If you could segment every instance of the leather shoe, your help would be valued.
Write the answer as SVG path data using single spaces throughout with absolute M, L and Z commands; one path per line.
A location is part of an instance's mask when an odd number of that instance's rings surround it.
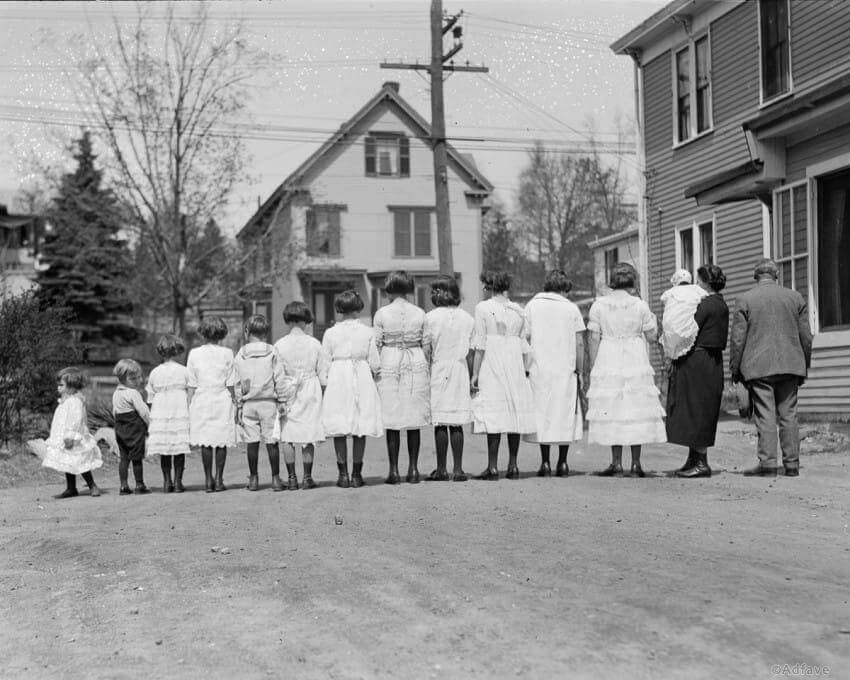
M 443 470 L 434 470 L 426 477 L 426 481 L 448 481 L 449 477 L 447 471 Z
M 299 488 L 298 480 L 296 475 L 290 475 L 287 482 L 286 489 L 289 490 L 298 490 Z
M 343 473 L 339 473 L 338 480 L 336 486 L 340 488 L 350 488 L 351 485 L 349 476 Z
M 275 475 L 272 479 L 272 486 L 271 484 L 272 491 L 277 492 L 283 491 L 285 487 L 280 477 Z
M 366 485 L 365 481 L 360 473 L 355 472 L 351 474 L 350 483 L 352 488 L 360 488 Z
M 633 477 L 643 478 L 647 476 L 640 464 L 632 464 L 630 472 Z
M 549 462 L 543 462 L 538 470 L 537 475 L 539 477 L 546 477 L 551 476 L 551 468 Z
M 785 476 L 794 477 L 800 476 L 799 475 L 799 468 L 795 467 L 786 467 L 785 470 Z
M 147 494 L 151 493 L 150 489 L 149 489 L 143 484 L 137 484 L 135 488 L 133 493 L 138 495 Z
M 250 491 L 258 491 L 259 489 L 258 475 L 250 475 L 249 478 L 248 484 L 246 488 Z
M 519 479 L 520 475 L 519 471 L 517 466 L 509 466 L 506 473 L 505 477 L 508 479 L 515 480 Z
M 690 479 L 695 478 L 706 478 L 711 477 L 712 472 L 709 466 L 699 461 L 694 466 L 684 470 L 680 470 L 676 472 L 676 477 L 681 478 L 686 478 Z
M 778 468 L 773 468 L 763 467 L 759 465 L 749 469 L 744 470 L 742 474 L 745 476 L 776 476 L 778 473 Z
M 312 477 L 308 475 L 304 475 L 302 482 L 302 490 L 308 490 L 318 488 L 318 484 L 314 481 Z
M 567 463 L 558 463 L 556 469 L 556 476 L 561 477 L 567 477 L 569 474 L 569 469 Z
M 389 474 L 385 480 L 385 483 L 391 485 L 396 485 L 400 483 L 400 478 L 397 472 L 394 471 L 389 473 Z
M 612 464 L 605 469 L 596 473 L 597 476 L 609 477 L 623 474 L 623 468 L 619 465 Z
M 456 482 L 463 482 L 468 481 L 468 476 L 465 472 L 461 470 L 462 471 L 456 471 L 452 473 L 451 477 L 451 481 Z
M 491 468 L 487 468 L 476 478 L 484 481 L 497 481 L 499 478 L 499 473 L 497 469 Z
M 132 490 L 128 487 L 121 487 L 119 491 L 119 495 L 132 495 Z
M 406 476 L 406 482 L 412 484 L 418 484 L 420 481 L 420 474 L 417 468 L 411 468 L 408 472 Z

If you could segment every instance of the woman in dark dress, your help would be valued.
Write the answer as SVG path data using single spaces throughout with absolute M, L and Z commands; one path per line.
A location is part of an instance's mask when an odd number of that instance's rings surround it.
M 729 310 L 720 292 L 725 287 L 726 277 L 717 265 L 703 265 L 697 272 L 699 285 L 709 293 L 700 303 L 694 315 L 699 330 L 693 349 L 673 362 L 668 384 L 666 425 L 668 442 L 689 447 L 688 457 L 684 466 L 675 474 L 679 477 L 690 478 L 711 477 L 711 471 L 707 461 L 707 448 L 714 445 L 724 385 L 722 353 L 726 346 L 728 336 Z

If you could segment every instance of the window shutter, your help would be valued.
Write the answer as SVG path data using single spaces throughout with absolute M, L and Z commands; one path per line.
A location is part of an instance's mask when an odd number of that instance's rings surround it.
M 410 150 L 409 139 L 405 136 L 399 138 L 399 175 L 403 177 L 410 177 Z
M 415 255 L 427 257 L 431 255 L 431 215 L 430 211 L 415 211 L 414 238 Z
M 397 210 L 393 212 L 394 218 L 395 257 L 406 257 L 412 255 L 411 248 L 410 219 L 410 212 Z
M 334 210 L 328 213 L 328 245 L 329 243 L 328 253 L 329 257 L 340 257 L 341 253 L 341 215 L 339 210 Z
M 308 209 L 306 213 L 305 238 L 306 242 L 306 250 L 308 256 L 317 255 L 316 222 L 316 215 L 314 209 Z
M 365 172 L 366 176 L 376 176 L 376 149 L 375 138 L 368 136 L 365 139 Z

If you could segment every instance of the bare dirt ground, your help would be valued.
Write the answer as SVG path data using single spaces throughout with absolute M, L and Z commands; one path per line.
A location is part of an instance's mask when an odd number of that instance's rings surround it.
M 316 474 L 322 489 L 272 494 L 265 464 L 260 493 L 245 492 L 246 467 L 242 451 L 231 453 L 226 474 L 227 493 L 203 494 L 199 459 L 189 460 L 190 493 L 119 497 L 114 466 L 95 474 L 106 493 L 100 498 L 52 499 L 62 488 L 61 475 L 47 473 L 0 494 L 0 678 L 631 678 L 772 678 L 830 669 L 830 678 L 850 678 L 850 481 L 846 438 L 825 436 L 807 441 L 800 478 L 747 478 L 738 473 L 756 462 L 751 427 L 727 421 L 710 461 L 719 474 L 705 481 L 667 479 L 662 472 L 680 466 L 684 451 L 672 446 L 649 446 L 643 457 L 651 478 L 599 478 L 587 474 L 607 464 L 607 450 L 579 444 L 569 456 L 574 477 L 537 479 L 537 450 L 523 443 L 520 481 L 384 485 L 384 441 L 368 443 L 366 470 L 371 485 L 359 490 L 337 490 L 331 446 L 320 446 Z M 467 472 L 484 468 L 483 438 L 468 436 Z M 433 446 L 424 436 L 423 472 L 433 468 Z M 158 491 L 158 465 L 146 465 L 147 482 Z

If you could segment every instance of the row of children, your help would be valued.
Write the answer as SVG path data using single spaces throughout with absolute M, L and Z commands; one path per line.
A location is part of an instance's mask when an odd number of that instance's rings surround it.
M 322 344 L 305 331 L 314 316 L 303 302 L 290 302 L 282 313 L 290 332 L 274 345 L 268 344 L 269 322 L 261 315 L 252 316 L 244 327 L 244 345 L 236 354 L 219 344 L 228 333 L 224 321 L 216 316 L 204 319 L 197 330 L 206 343 L 190 350 L 185 367 L 176 360 L 186 349 L 177 336 L 163 335 L 156 348 L 163 362 L 151 371 L 145 386 L 149 408 L 140 392 L 143 382 L 141 366 L 131 359 L 120 360 L 113 371 L 120 382 L 112 397 L 116 439 L 120 453 L 120 494 L 147 493 L 141 464 L 145 455 L 160 456 L 164 492 L 182 492 L 185 457 L 192 447 L 200 447 L 207 492 L 222 491 L 227 448 L 240 440 L 247 444 L 250 491 L 259 489 L 258 464 L 260 443 L 265 443 L 271 468 L 273 490 L 299 489 L 294 452 L 300 445 L 303 459 L 303 489 L 315 488 L 312 470 L 315 443 L 333 437 L 339 471 L 338 487 L 363 487 L 362 470 L 366 436 L 379 437 L 386 430 L 390 467 L 387 483 L 399 483 L 398 462 L 401 429 L 406 431 L 410 464 L 406 481 L 418 482 L 419 427 L 434 424 L 438 465 L 430 479 L 466 481 L 462 467 L 463 425 L 471 422 L 469 356 L 474 319 L 459 307 L 460 295 L 456 280 L 444 276 L 432 284 L 431 298 L 435 308 L 428 314 L 405 299 L 413 290 L 413 279 L 405 272 L 392 272 L 385 283 L 392 302 L 376 312 L 372 329 L 358 320 L 365 304 L 354 289 L 340 293 L 333 304 L 341 320 L 325 332 Z M 98 447 L 86 428 L 82 393 L 85 377 L 78 369 L 68 368 L 59 373 L 59 403 L 47 441 L 30 442 L 45 464 L 66 474 L 67 487 L 61 497 L 76 496 L 75 475 L 82 473 L 94 496 L 99 494 L 90 472 L 102 464 Z M 280 442 L 284 443 L 288 483 L 280 479 Z M 454 456 L 454 471 L 450 477 L 445 466 L 450 440 Z M 347 437 L 352 437 L 353 467 L 348 475 Z M 136 481 L 135 492 L 127 484 L 131 463 Z

